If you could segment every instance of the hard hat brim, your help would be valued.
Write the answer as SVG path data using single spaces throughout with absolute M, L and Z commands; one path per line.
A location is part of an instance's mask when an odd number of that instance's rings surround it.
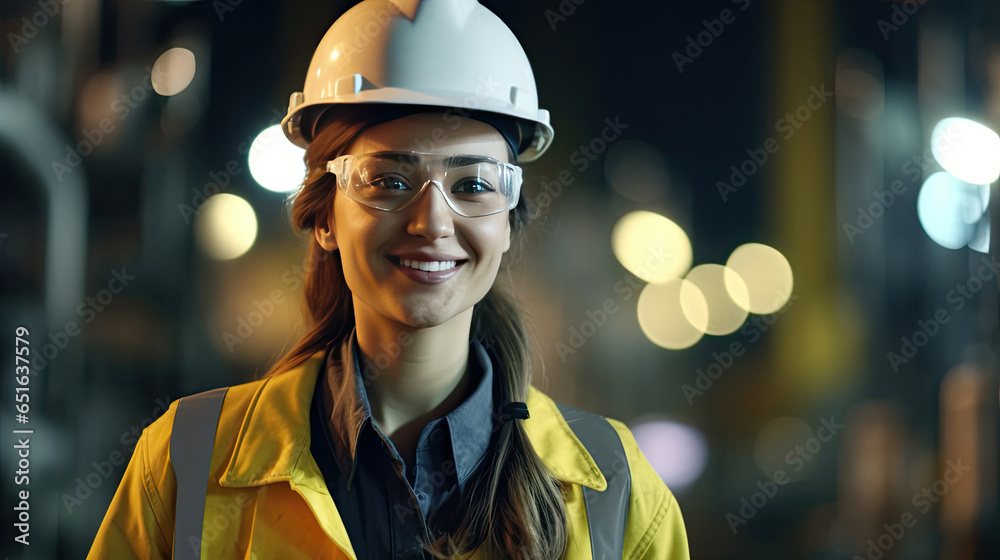
M 500 106 L 488 99 L 476 100 L 477 104 L 466 107 L 456 107 L 450 101 L 453 97 L 445 95 L 438 96 L 399 88 L 378 88 L 347 96 L 343 99 L 306 102 L 290 108 L 282 123 L 282 129 L 289 140 L 299 147 L 306 148 L 313 139 L 320 116 L 328 117 L 340 111 L 348 111 L 362 107 L 384 106 L 402 109 L 408 106 L 415 112 L 430 110 L 465 118 L 480 112 L 510 118 L 529 127 L 528 139 L 522 143 L 521 151 L 517 155 L 518 162 L 536 161 L 546 150 L 554 138 L 554 130 L 550 124 L 548 111 L 539 109 L 533 119 L 510 105 Z

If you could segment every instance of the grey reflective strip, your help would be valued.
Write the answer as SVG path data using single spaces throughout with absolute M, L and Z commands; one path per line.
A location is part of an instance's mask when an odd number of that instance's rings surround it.
M 182 398 L 178 403 L 171 432 L 170 455 L 177 481 L 173 554 L 174 560 L 188 560 L 199 559 L 201 554 L 200 546 L 213 448 L 222 404 L 228 388 L 222 388 Z
M 608 486 L 603 493 L 583 485 L 583 490 L 591 539 L 592 558 L 596 560 L 619 559 L 623 558 L 624 542 L 631 482 L 627 458 L 618 433 L 605 418 L 561 403 L 556 403 L 561 413 L 577 437 L 586 448 L 607 480 Z

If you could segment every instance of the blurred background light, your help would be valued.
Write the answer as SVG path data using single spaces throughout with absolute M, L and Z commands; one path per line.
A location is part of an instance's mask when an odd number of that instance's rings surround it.
M 694 284 L 704 296 L 708 307 L 708 319 L 706 334 L 719 336 L 731 333 L 738 329 L 748 316 L 749 294 L 746 284 L 736 272 L 719 264 L 703 264 L 694 268 L 685 276 L 686 280 Z
M 265 189 L 276 192 L 290 192 L 296 190 L 303 182 L 306 172 L 306 168 L 303 157 L 305 151 L 288 141 L 285 137 L 278 123 L 263 130 L 254 140 L 251 146 L 248 157 L 249 168 L 254 179 Z
M 115 122 L 121 119 L 112 111 L 115 106 L 115 101 L 123 95 L 122 83 L 117 74 L 109 71 L 102 71 L 95 74 L 87 80 L 81 89 L 77 102 L 79 122 L 82 128 L 92 129 L 100 127 L 100 121 L 105 118 L 114 117 Z
M 649 211 L 636 211 L 625 215 L 615 225 L 612 232 L 612 246 L 614 254 L 622 265 L 633 274 L 647 282 L 660 283 L 683 276 L 690 268 L 693 259 L 691 243 L 686 233 L 677 224 L 665 217 Z
M 947 172 L 937 172 L 928 177 L 922 186 L 918 195 L 917 210 L 920 223 L 929 237 L 941 246 L 951 249 L 962 248 L 976 239 L 979 222 L 988 219 L 984 214 L 989 198 L 989 186 L 969 184 Z
M 638 320 L 643 332 L 649 340 L 661 347 L 669 349 L 682 349 L 694 345 L 704 335 L 708 325 L 708 307 L 704 296 L 696 285 L 686 280 L 674 278 L 662 284 L 647 284 L 643 289 L 638 299 Z
M 974 184 L 989 184 L 1000 178 L 1000 136 L 988 127 L 974 121 L 963 118 L 947 118 L 938 122 L 933 130 L 931 140 L 931 149 L 935 158 L 944 169 L 963 181 Z
M 209 257 L 219 260 L 231 260 L 243 255 L 253 246 L 257 233 L 257 220 L 253 209 L 249 203 L 239 196 L 223 193 L 211 197 L 204 203 L 195 219 L 195 234 L 197 242 Z
M 881 62 L 869 52 L 858 49 L 849 49 L 837 56 L 835 88 L 836 107 L 842 114 L 858 119 L 873 120 L 882 114 L 885 104 L 885 94 L 883 82 L 883 68 Z
M 990 218 L 989 214 L 984 214 L 980 220 L 976 223 L 974 233 L 968 243 L 968 247 L 982 253 L 988 253 L 990 248 L 991 230 Z
M 814 470 L 819 462 L 816 457 L 823 445 L 809 425 L 802 420 L 792 417 L 780 417 L 770 421 L 760 430 L 755 441 L 754 452 L 758 467 L 762 473 L 771 480 L 780 469 L 788 476 L 789 482 L 796 482 L 804 479 Z
M 154 91 L 164 96 L 172 96 L 179 93 L 189 86 L 195 75 L 196 65 L 194 53 L 187 49 L 178 47 L 169 49 L 158 57 L 152 68 L 151 80 Z
M 630 427 L 635 440 L 643 454 L 660 477 L 674 492 L 682 491 L 698 479 L 705 469 L 708 457 L 708 446 L 705 436 L 697 429 L 682 423 L 668 420 L 649 420 L 638 422 Z
M 787 259 L 776 249 L 760 243 L 748 243 L 736 248 L 727 260 L 726 265 L 734 274 L 725 274 L 724 279 L 732 301 L 738 304 L 742 301 L 742 289 L 746 289 L 749 297 L 747 311 L 757 314 L 767 314 L 775 312 L 782 308 L 791 295 L 793 286 L 793 274 Z M 737 283 L 736 278 L 742 279 L 743 284 Z
M 626 139 L 616 142 L 608 151 L 604 165 L 605 179 L 623 197 L 640 202 L 647 202 L 663 196 L 669 190 L 669 177 L 665 159 L 659 151 L 648 143 L 637 140 Z

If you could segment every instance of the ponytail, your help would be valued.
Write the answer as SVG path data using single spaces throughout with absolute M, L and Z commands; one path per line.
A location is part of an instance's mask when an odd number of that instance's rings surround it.
M 496 285 L 483 300 L 474 307 L 472 336 L 480 339 L 491 355 L 498 359 L 497 369 L 502 373 L 502 401 L 494 412 L 494 427 L 499 433 L 489 461 L 484 461 L 486 471 L 474 474 L 467 508 L 453 535 L 444 536 L 430 546 L 424 546 L 437 558 L 449 558 L 469 552 L 482 543 L 489 559 L 512 558 L 535 560 L 549 560 L 562 557 L 568 541 L 565 507 L 560 484 L 543 463 L 531 445 L 522 421 L 512 420 L 497 425 L 497 412 L 504 404 L 515 401 L 526 402 L 530 380 L 531 347 L 523 319 L 512 297 Z

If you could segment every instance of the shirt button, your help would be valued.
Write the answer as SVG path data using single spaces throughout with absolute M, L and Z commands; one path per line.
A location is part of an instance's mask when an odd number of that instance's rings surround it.
M 422 501 L 426 499 L 427 497 L 427 495 L 425 493 L 421 492 L 417 494 L 417 498 Z

